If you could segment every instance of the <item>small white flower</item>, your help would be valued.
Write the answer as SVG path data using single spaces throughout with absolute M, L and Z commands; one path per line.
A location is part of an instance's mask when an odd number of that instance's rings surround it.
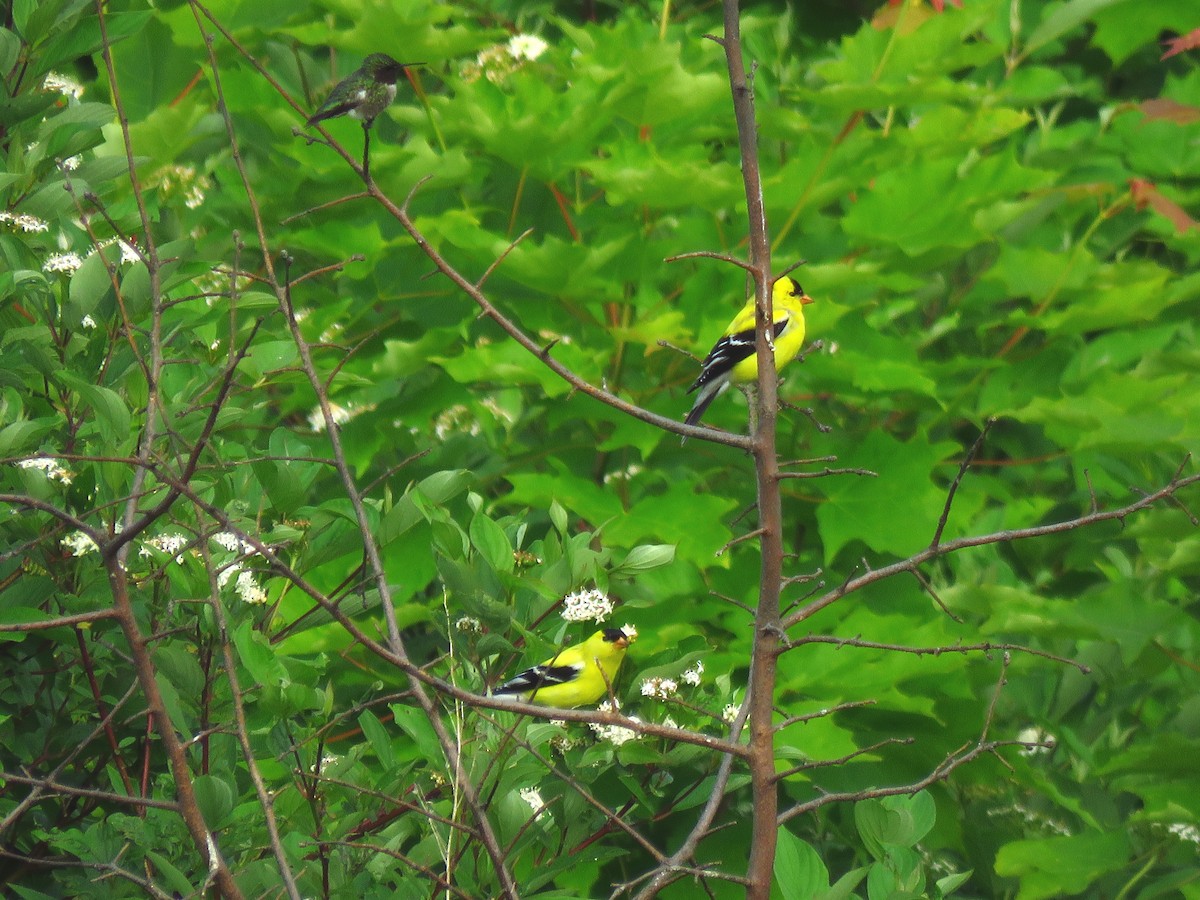
M 82 327 L 89 330 L 97 328 L 97 323 L 89 314 L 85 314 L 81 322 Z
M 91 537 L 81 531 L 76 531 L 62 538 L 61 544 L 70 550 L 75 557 L 81 557 L 89 553 L 98 551 L 98 547 Z
M 182 194 L 186 206 L 191 209 L 199 207 L 206 198 L 206 192 L 212 188 L 212 181 L 207 175 L 197 172 L 193 166 L 185 165 L 169 165 L 159 172 L 159 186 L 167 195 L 176 192 Z
M 61 171 L 66 172 L 71 172 L 77 170 L 82 161 L 82 157 L 78 154 L 65 159 L 59 160 L 58 164 Z
M 678 684 L 674 679 L 653 677 L 643 681 L 641 685 L 641 695 L 648 697 L 665 700 L 677 693 L 678 689 Z
M 331 416 L 335 424 L 340 426 L 363 412 L 368 411 L 374 408 L 374 404 L 369 404 L 361 407 L 352 405 L 343 407 L 333 402 L 329 403 Z M 319 405 L 309 414 L 308 421 L 310 428 L 315 432 L 319 433 L 325 431 L 325 418 Z
M 620 725 L 609 725 L 601 723 L 589 723 L 589 727 L 596 735 L 599 740 L 611 742 L 615 747 L 641 736 L 638 732 Z M 598 710 L 605 713 L 618 712 L 620 708 L 619 702 L 611 702 L 606 700 L 599 703 Z M 629 716 L 630 720 L 637 722 L 641 721 L 637 716 Z
M 62 466 L 58 460 L 48 457 L 36 457 L 30 459 L 20 460 L 15 464 L 20 468 L 38 470 L 44 473 L 47 479 L 60 481 L 63 485 L 71 485 L 74 475 L 71 471 Z
M 231 532 L 219 532 L 212 535 L 210 539 L 224 549 L 228 551 L 250 556 L 260 555 L 253 544 L 240 538 Z
M 122 238 L 116 237 L 112 237 L 98 243 L 89 256 L 98 251 L 116 245 L 120 247 L 120 255 L 119 264 L 125 264 L 139 261 L 140 257 L 135 247 L 130 243 Z
M 682 680 L 687 684 L 693 686 L 698 686 L 701 682 L 704 671 L 704 666 L 702 661 L 697 661 L 694 666 L 683 673 Z
M 1167 826 L 1167 831 L 1183 840 L 1196 844 L 1200 844 L 1200 830 L 1196 825 L 1188 823 L 1169 823 Z
M 79 255 L 73 252 L 54 254 L 47 258 L 43 264 L 42 269 L 48 273 L 60 272 L 67 274 L 72 274 L 82 266 L 83 260 Z
M 435 419 L 433 424 L 435 436 L 443 442 L 453 435 L 460 433 L 475 436 L 480 434 L 481 428 L 479 422 L 468 408 L 461 404 L 455 404 L 442 410 Z
M 50 225 L 45 221 L 31 215 L 23 214 L 16 214 L 0 209 L 0 223 L 10 224 L 27 233 L 39 233 L 48 231 Z
M 242 570 L 238 574 L 235 586 L 235 591 L 244 603 L 256 605 L 266 603 L 268 599 L 267 593 L 258 583 L 253 572 L 249 570 Z
M 540 793 L 536 788 L 528 787 L 519 789 L 519 795 L 522 800 L 529 805 L 534 814 L 535 818 L 544 810 L 546 805 Z
M 737 704 L 730 703 L 723 708 L 721 716 L 726 723 L 732 724 L 736 719 L 739 713 L 740 709 Z
M 155 550 L 174 557 L 177 564 L 182 564 L 184 559 L 180 551 L 189 544 L 189 538 L 181 533 L 168 533 L 152 537 L 143 542 L 138 555 L 151 556 Z
M 455 628 L 460 631 L 470 633 L 482 633 L 482 623 L 477 618 L 466 616 L 462 616 L 455 623 Z
M 549 46 L 546 41 L 535 35 L 518 34 L 509 39 L 507 47 L 509 53 L 514 59 L 531 61 L 535 60 L 547 50 Z
M 52 71 L 47 73 L 42 82 L 42 89 L 51 92 L 56 92 L 66 97 L 70 100 L 77 101 L 81 99 L 84 89 L 81 85 L 69 78 L 56 72 Z
M 620 629 L 626 636 L 629 641 L 632 642 L 638 638 L 638 632 L 636 627 L 626 622 Z
M 322 754 L 321 760 L 310 767 L 311 772 L 315 773 L 326 769 L 340 761 L 340 756 L 326 752 Z
M 618 725 L 607 725 L 595 723 L 589 723 L 589 727 L 593 730 L 599 740 L 609 742 L 615 746 L 619 746 L 632 740 L 636 740 L 640 735 L 634 730 Z M 631 721 L 641 721 L 636 716 L 630 716 Z
M 583 591 L 577 591 L 566 596 L 563 601 L 564 605 L 561 614 L 565 621 L 589 621 L 602 622 L 613 612 L 614 604 L 612 600 L 596 588 Z
M 670 715 L 666 715 L 663 720 L 661 724 L 665 727 L 674 728 L 678 728 L 680 727 L 674 719 Z
M 1019 730 L 1016 740 L 1031 744 L 1044 743 L 1056 743 L 1056 738 L 1039 728 L 1031 726 Z M 1030 756 L 1049 753 L 1052 747 L 1040 746 L 1029 746 L 1020 748 L 1021 755 Z
M 644 466 L 634 463 L 621 470 L 606 473 L 603 477 L 603 482 L 606 484 L 619 481 L 630 481 L 644 470 Z
M 479 400 L 479 405 L 489 412 L 497 419 L 512 425 L 517 419 L 516 414 L 500 406 L 494 397 L 488 395 Z

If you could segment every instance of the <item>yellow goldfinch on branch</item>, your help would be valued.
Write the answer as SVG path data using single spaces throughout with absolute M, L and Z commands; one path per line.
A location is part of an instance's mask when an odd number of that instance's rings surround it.
M 727 388 L 731 381 L 738 383 L 754 382 L 757 377 L 757 355 L 755 351 L 755 304 L 752 296 L 729 325 L 702 363 L 702 372 L 687 392 L 700 390 L 684 424 L 695 425 L 713 400 Z M 784 276 L 775 281 L 772 292 L 773 310 L 773 336 L 776 366 L 777 370 L 795 358 L 801 349 L 806 334 L 803 306 L 813 302 L 794 279 Z
M 564 649 L 554 657 L 527 669 L 494 689 L 493 693 L 497 698 L 519 699 L 550 706 L 570 708 L 592 703 L 608 693 L 608 687 L 614 680 L 630 643 L 636 639 L 637 633 L 630 625 L 623 628 L 607 628 L 596 632 L 581 644 Z

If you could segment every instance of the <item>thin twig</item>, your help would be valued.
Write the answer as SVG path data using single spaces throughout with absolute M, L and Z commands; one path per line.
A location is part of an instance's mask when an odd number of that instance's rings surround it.
M 946 525 L 955 496 L 963 478 L 972 461 L 982 447 L 988 433 L 997 420 L 993 417 L 987 420 L 984 427 L 965 456 L 948 491 L 941 515 L 940 515 L 930 547 L 935 548 L 939 545 Z

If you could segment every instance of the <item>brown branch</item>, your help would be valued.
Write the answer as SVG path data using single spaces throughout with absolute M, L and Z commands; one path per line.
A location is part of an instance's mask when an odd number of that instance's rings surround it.
M 1000 675 L 983 723 L 979 737 L 969 749 L 961 748 L 952 752 L 928 775 L 907 785 L 824 794 L 810 801 L 793 806 L 778 817 L 778 825 L 782 826 L 791 819 L 834 803 L 844 803 L 900 795 L 911 795 L 939 781 L 945 780 L 954 770 L 985 754 L 989 754 L 1004 746 L 1029 746 L 1029 742 L 1012 740 L 988 740 L 987 735 L 993 720 L 1001 690 L 1006 684 L 1007 669 L 1011 661 L 1006 653 L 1002 661 Z
M 850 701 L 838 704 L 832 707 L 822 709 L 812 713 L 794 715 L 788 716 L 775 725 L 776 731 L 781 731 L 792 725 L 805 723 L 809 721 L 830 716 L 838 712 L 875 705 L 877 701 L 873 700 L 861 700 L 859 701 Z
M 948 490 L 943 509 L 938 521 L 930 546 L 935 548 L 940 544 L 955 496 L 964 476 L 972 461 L 982 447 L 988 433 L 997 420 L 993 417 L 987 420 L 984 427 L 965 456 Z
M 870 570 L 857 578 L 849 577 L 843 584 L 785 618 L 783 627 L 790 628 L 844 597 L 868 585 L 891 577 L 902 572 L 911 572 L 919 565 L 964 549 L 1058 534 L 1106 521 L 1120 520 L 1145 509 L 1200 481 L 1200 473 L 1180 478 L 1178 472 L 1169 483 L 1155 491 L 1146 494 L 1136 501 L 1115 509 L 1087 514 L 1076 518 L 1047 525 L 1005 530 L 988 534 L 961 538 L 928 547 L 908 558 L 878 569 Z
M 271 257 L 262 214 L 240 150 L 240 144 L 223 95 L 212 36 L 206 32 L 200 19 L 201 5 L 195 0 L 190 0 L 197 25 L 205 41 L 221 113 L 223 117 L 232 156 L 245 192 L 263 256 L 265 270 L 298 351 L 303 369 L 320 405 L 338 474 L 354 511 L 366 555 L 381 601 L 388 634 L 389 655 L 401 663 L 411 681 L 413 695 L 434 732 L 452 775 L 477 820 L 483 844 L 505 897 L 517 898 L 518 890 L 504 859 L 499 842 L 474 787 L 462 768 L 459 748 L 446 731 L 436 705 L 422 686 L 409 659 L 399 630 L 386 573 L 368 514 L 349 467 L 324 386 L 312 358 L 309 346 L 301 334 L 291 301 L 290 286 L 285 276 L 283 283 L 279 281 Z M 377 192 L 374 182 L 366 177 L 369 190 Z
M 0 623 L 0 633 L 7 632 L 28 632 L 70 626 L 116 618 L 116 612 L 111 608 L 91 612 L 50 618 L 33 622 L 15 623 Z
M 860 638 L 843 638 L 827 635 L 809 635 L 788 640 L 782 652 L 786 652 L 808 644 L 821 644 L 906 653 L 919 656 L 940 656 L 945 654 L 990 653 L 998 651 L 1005 653 L 1021 653 L 1042 658 L 1077 669 L 1083 674 L 1091 674 L 1091 668 L 1083 663 L 1045 651 L 1017 644 L 984 642 L 972 644 L 959 644 L 931 647 L 917 647 L 883 642 L 867 641 Z
M 802 763 L 776 773 L 776 780 L 780 781 L 804 771 L 841 765 L 845 764 L 856 758 L 871 753 L 888 745 L 911 745 L 915 743 L 915 738 L 908 737 L 906 738 L 886 738 L 868 746 L 851 752 L 835 759 L 813 761 Z

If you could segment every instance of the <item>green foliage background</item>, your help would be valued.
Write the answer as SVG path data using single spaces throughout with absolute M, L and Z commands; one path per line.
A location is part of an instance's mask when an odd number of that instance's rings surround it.
M 728 83 L 712 4 L 613 4 L 584 15 L 571 3 L 216 2 L 218 81 L 275 257 L 291 253 L 292 295 L 332 401 L 351 415 L 341 428 L 351 470 L 364 492 L 411 655 L 472 691 L 588 632 L 561 623 L 555 606 L 566 592 L 595 585 L 621 600 L 615 619 L 640 628 L 619 688 L 627 712 L 726 735 L 721 709 L 743 698 L 753 620 L 734 603 L 755 603 L 760 561 L 753 541 L 718 551 L 753 527 L 753 464 L 731 449 L 664 433 L 577 393 L 483 318 L 383 209 L 361 198 L 322 208 L 360 187 L 342 159 L 294 131 L 332 83 L 373 50 L 424 63 L 374 130 L 372 174 L 410 213 L 432 246 L 472 280 L 506 254 L 484 285 L 489 298 L 580 376 L 663 416 L 681 418 L 698 364 L 660 341 L 702 355 L 750 290 L 740 270 L 711 260 L 663 261 L 696 249 L 744 255 L 745 208 Z M 997 419 L 954 499 L 947 539 L 1044 524 L 1127 503 L 1167 483 L 1200 447 L 1199 275 L 1200 56 L 1162 58 L 1158 37 L 1200 27 L 1192 0 L 967 0 L 963 9 L 910 5 L 858 19 L 816 3 L 748 5 L 741 27 L 753 75 L 775 270 L 799 262 L 818 350 L 786 371 L 780 417 L 780 457 L 876 473 L 784 481 L 786 533 L 790 604 L 928 546 L 960 463 L 989 418 Z M 111 246 L 68 275 L 43 270 L 47 256 L 141 231 L 94 6 L 77 0 L 21 1 L 0 33 L 1 208 L 48 222 L 43 233 L 0 222 L 0 468 L 0 615 L 8 625 L 110 607 L 110 584 L 97 554 L 70 556 L 61 510 L 111 534 L 129 496 L 151 509 L 199 439 L 206 442 L 188 492 L 143 535 L 185 534 L 189 551 L 130 553 L 134 600 L 174 722 L 185 737 L 205 814 L 247 895 L 277 886 L 257 800 L 232 727 L 232 692 L 219 663 L 225 636 L 234 645 L 253 754 L 274 797 L 284 847 L 305 896 L 429 896 L 436 871 L 469 897 L 498 892 L 486 856 L 445 822 L 465 818 L 428 723 L 404 695 L 404 682 L 253 553 L 239 560 L 266 587 L 267 604 L 245 605 L 216 575 L 238 557 L 207 540 L 219 530 L 254 535 L 376 637 L 379 594 L 362 575 L 363 549 L 286 322 L 269 290 L 196 11 L 187 3 L 110 2 L 106 14 L 119 92 L 162 266 L 160 319 L 146 261 L 119 262 Z M 1194 491 L 1122 521 L 958 552 L 922 570 L 867 586 L 793 630 L 946 653 L 804 643 L 781 659 L 779 719 L 853 705 L 779 731 L 778 767 L 842 759 L 783 778 L 781 810 L 829 793 L 914 784 L 979 737 L 1056 743 L 984 755 L 912 798 L 833 804 L 786 822 L 777 867 L 780 897 L 833 896 L 1200 897 L 1200 716 Z M 132 882 L 27 858 L 113 864 L 185 895 L 203 882 L 204 868 L 173 811 L 134 809 L 106 796 L 53 791 L 25 810 L 19 772 L 87 789 L 174 799 L 170 773 L 146 727 L 118 627 L 104 622 L 4 635 L 0 721 L 4 878 L 23 897 L 136 892 Z M 614 747 L 583 728 L 490 715 L 446 703 L 519 884 L 530 897 L 606 896 L 656 861 L 570 786 L 565 773 L 667 854 L 675 850 L 712 786 L 714 755 L 651 737 Z M 696 859 L 740 875 L 753 811 L 736 765 L 732 792 Z M 129 462 L 147 437 L 145 357 L 155 328 L 168 355 L 146 483 Z M 678 674 L 699 659 L 706 679 L 675 706 L 640 697 L 642 677 Z M 1082 663 L 1089 672 L 1017 651 L 1003 677 L 1001 654 L 952 650 L 982 642 L 1013 643 Z M 540 35 L 550 46 L 532 62 L 490 51 L 516 33 Z M 712 425 L 744 430 L 745 406 L 735 394 L 711 407 Z M 14 462 L 61 454 L 70 486 Z M 52 69 L 84 85 L 78 102 L 40 88 Z M 360 126 L 342 119 L 328 129 L 356 157 Z M 549 807 L 534 819 L 519 789 L 538 788 Z M 232 389 L 207 433 L 226 365 Z M 706 878 L 713 896 L 738 896 L 740 885 Z M 248 50 L 299 110 L 227 39 Z M 117 705 L 111 740 L 96 724 Z

